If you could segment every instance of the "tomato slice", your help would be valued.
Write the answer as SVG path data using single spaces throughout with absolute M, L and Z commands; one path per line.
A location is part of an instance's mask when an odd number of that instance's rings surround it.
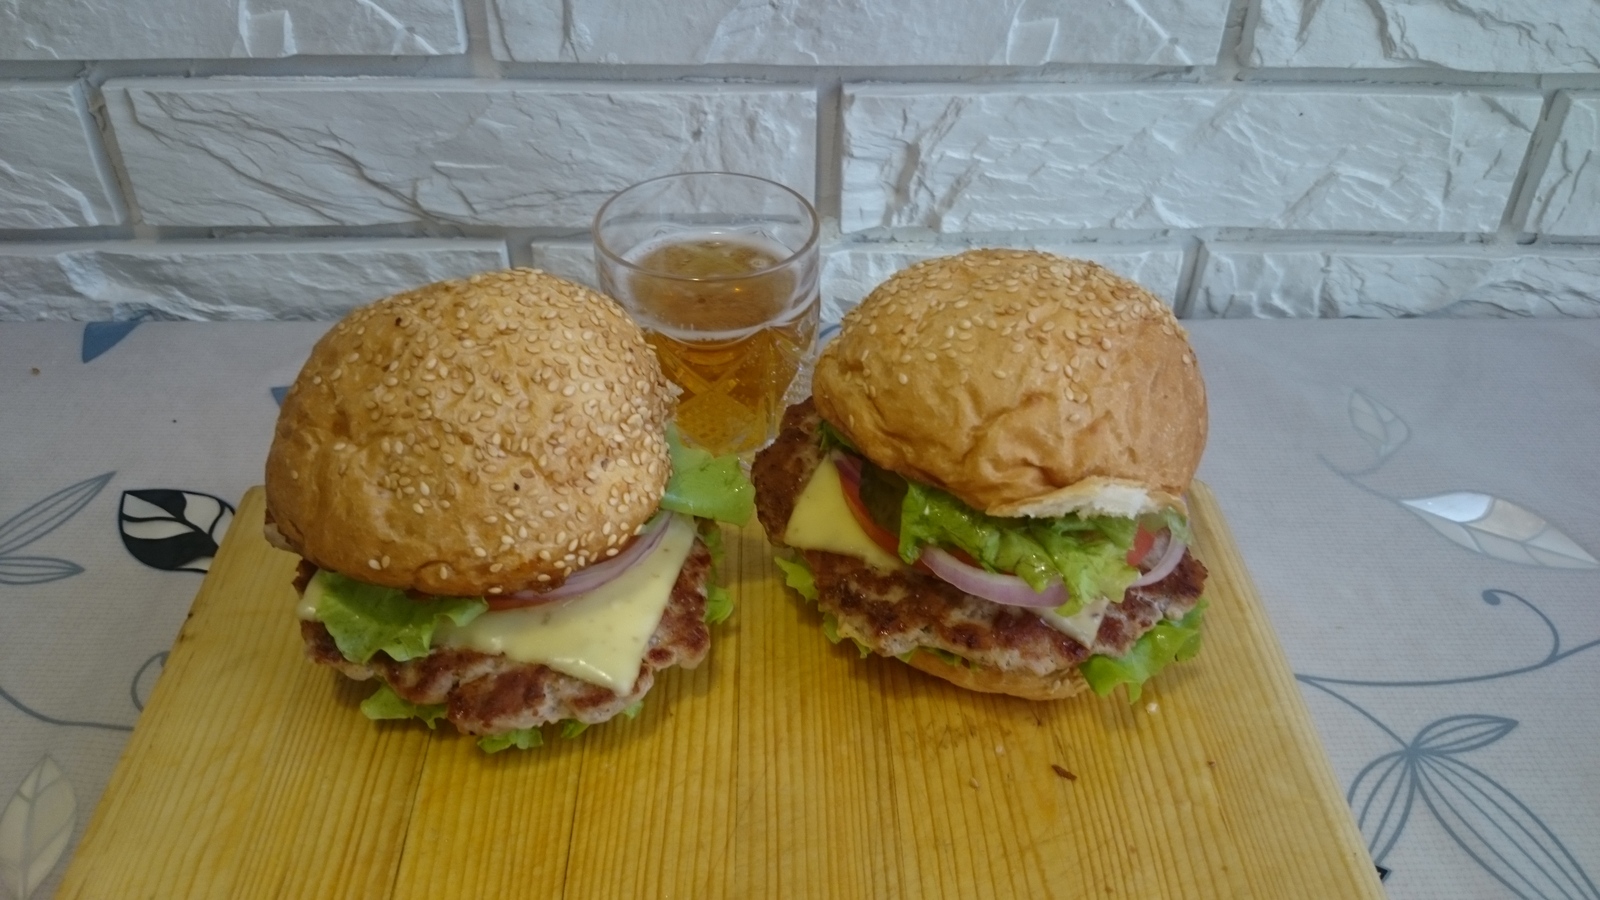
M 899 558 L 899 539 L 878 523 L 869 515 L 860 496 L 859 480 L 846 476 L 842 471 L 840 480 L 846 504 L 858 524 L 873 542 L 892 556 Z
M 1148 555 L 1154 544 L 1155 534 L 1149 531 L 1141 524 L 1136 531 L 1132 547 L 1126 556 L 1126 560 L 1129 565 L 1137 568 L 1139 563 Z

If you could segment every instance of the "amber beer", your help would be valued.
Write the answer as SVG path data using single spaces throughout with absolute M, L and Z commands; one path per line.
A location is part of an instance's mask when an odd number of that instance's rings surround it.
M 784 406 L 786 393 L 814 346 L 819 316 L 817 288 L 801 267 L 779 265 L 792 254 L 782 247 L 748 236 L 707 236 L 694 239 L 677 239 L 641 250 L 625 291 L 650 343 L 656 348 L 666 376 L 682 389 L 676 420 L 681 431 L 691 442 L 716 453 L 743 453 L 763 446 L 773 435 Z
M 669 379 L 681 389 L 676 421 L 687 442 L 718 453 L 750 454 L 773 438 L 792 382 L 798 392 L 810 383 L 805 373 L 819 329 L 819 222 L 812 204 L 795 190 L 762 177 L 728 172 L 689 172 L 652 178 L 623 189 L 602 204 L 591 227 L 600 288 L 618 300 L 643 327 Z

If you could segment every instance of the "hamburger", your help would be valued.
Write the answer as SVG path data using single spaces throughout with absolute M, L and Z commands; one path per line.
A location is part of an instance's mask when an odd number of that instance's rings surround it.
M 779 436 L 753 460 L 757 513 L 790 585 L 817 604 L 830 639 L 854 641 L 864 655 L 890 656 L 965 688 L 1041 700 L 1068 698 L 1090 688 L 1103 697 L 1122 684 L 1133 701 L 1150 676 L 1198 651 L 1206 569 L 1190 551 L 1185 497 L 1208 436 L 1206 396 L 1195 354 L 1169 308 L 1147 291 L 1095 264 L 1031 251 L 984 250 L 922 261 L 890 277 L 843 317 L 839 332 L 817 359 L 810 398 L 786 410 Z
M 639 328 L 614 301 L 584 287 L 535 270 L 515 269 L 434 284 L 355 309 L 317 342 L 282 403 L 265 469 L 266 531 L 269 542 L 300 555 L 298 620 L 309 659 L 379 687 L 361 706 L 372 719 L 421 718 L 432 727 L 443 718 L 490 750 L 539 745 L 542 727 L 556 723 L 567 736 L 637 709 L 659 674 L 674 665 L 693 669 L 709 652 L 710 626 L 730 613 L 730 597 L 714 583 L 721 538 L 715 520 L 741 522 L 751 514 L 751 491 L 736 461 L 683 448 L 668 427 L 674 396 Z

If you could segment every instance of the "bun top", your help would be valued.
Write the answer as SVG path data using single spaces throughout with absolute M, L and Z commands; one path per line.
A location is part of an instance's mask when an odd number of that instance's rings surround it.
M 515 269 L 433 284 L 356 309 L 318 341 L 283 402 L 266 463 L 268 535 L 320 566 L 375 584 L 439 595 L 473 596 L 557 586 L 571 571 L 613 555 L 656 510 L 671 466 L 663 432 L 674 402 L 657 360 L 638 327 L 614 301 L 577 284 L 535 270 Z
M 812 383 L 818 412 L 878 466 L 943 489 L 975 508 L 994 515 L 1051 517 L 1077 512 L 1132 516 L 1165 508 L 1180 508 L 1206 442 L 1208 423 L 1204 385 L 1187 336 L 1167 306 L 1144 289 L 1096 264 L 1032 251 L 978 250 L 920 262 L 890 277 L 843 318 L 841 331 L 819 357 Z

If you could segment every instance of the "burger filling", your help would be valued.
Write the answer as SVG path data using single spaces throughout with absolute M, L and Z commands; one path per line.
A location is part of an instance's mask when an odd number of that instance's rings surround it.
M 657 515 L 619 556 L 574 574 L 566 585 L 541 593 L 531 590 L 493 597 L 436 597 L 373 585 L 304 563 L 295 586 L 302 592 L 298 612 L 309 657 L 357 679 L 379 678 L 384 684 L 361 707 L 371 719 L 421 718 L 431 726 L 446 717 L 462 731 L 484 735 L 479 744 L 489 751 L 540 744 L 539 726 L 558 721 L 568 737 L 617 715 L 634 716 L 657 671 L 675 665 L 692 668 L 702 661 L 710 645 L 709 627 L 732 614 L 732 597 L 713 577 L 722 553 L 718 520 L 742 525 L 753 512 L 752 490 L 738 460 L 685 447 L 669 432 L 673 468 Z
M 378 651 L 399 662 L 427 655 L 434 648 L 458 648 L 501 654 L 519 663 L 539 664 L 622 694 L 630 690 L 650 637 L 661 618 L 678 575 L 696 540 L 695 523 L 684 516 L 672 515 L 664 535 L 648 555 L 594 590 L 559 601 L 491 612 L 484 598 L 435 598 L 420 602 L 400 591 L 366 584 L 326 570 L 317 572 L 308 584 L 299 607 L 300 619 L 322 621 L 345 659 L 366 664 Z
M 1169 663 L 1190 657 L 1198 650 L 1204 567 L 1185 550 L 1186 524 L 1176 513 L 1139 520 L 1103 516 L 1048 519 L 999 519 L 971 509 L 951 495 L 878 469 L 853 451 L 806 403 L 791 409 L 779 440 L 756 461 L 757 507 L 765 526 L 801 555 L 780 563 L 791 585 L 822 607 L 829 637 L 854 639 L 867 652 L 906 657 L 915 652 L 932 652 L 949 662 L 1052 675 L 1075 668 L 1101 696 L 1123 683 L 1135 699 L 1143 682 Z

